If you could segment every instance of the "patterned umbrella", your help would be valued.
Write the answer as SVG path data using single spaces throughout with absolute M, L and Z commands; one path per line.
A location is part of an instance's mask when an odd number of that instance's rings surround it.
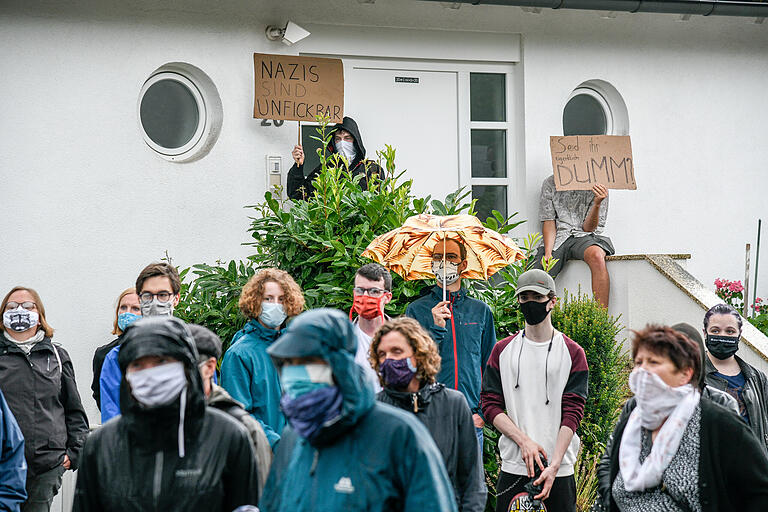
M 453 238 L 461 240 L 467 249 L 468 268 L 461 274 L 465 278 L 486 280 L 497 271 L 513 262 L 524 258 L 524 254 L 511 239 L 485 227 L 475 216 L 467 215 L 439 216 L 423 214 L 408 218 L 401 227 L 379 236 L 371 242 L 362 255 L 372 259 L 397 273 L 406 280 L 432 279 L 436 277 L 432 272 L 432 255 L 435 245 L 445 238 Z

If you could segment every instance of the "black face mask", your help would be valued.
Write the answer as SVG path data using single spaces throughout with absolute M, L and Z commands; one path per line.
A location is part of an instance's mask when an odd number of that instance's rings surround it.
M 728 336 L 715 335 L 707 334 L 706 339 L 706 346 L 709 352 L 716 358 L 720 360 L 724 360 L 729 358 L 735 354 L 738 350 L 739 336 L 732 337 Z
M 532 325 L 536 325 L 542 322 L 546 318 L 549 313 L 547 310 L 547 305 L 549 301 L 545 302 L 527 301 L 529 302 L 520 303 L 520 308 L 527 324 Z

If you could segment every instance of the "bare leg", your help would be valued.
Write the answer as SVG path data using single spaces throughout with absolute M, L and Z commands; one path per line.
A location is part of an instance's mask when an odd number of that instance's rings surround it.
M 610 280 L 605 261 L 606 253 L 601 247 L 594 245 L 587 248 L 584 253 L 584 260 L 590 268 L 592 280 L 592 290 L 596 300 L 602 304 L 607 309 L 609 301 Z

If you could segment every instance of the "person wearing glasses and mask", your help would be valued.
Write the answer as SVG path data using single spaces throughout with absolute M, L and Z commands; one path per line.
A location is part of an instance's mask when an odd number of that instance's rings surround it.
M 355 360 L 363 369 L 366 376 L 377 392 L 381 390 L 378 376 L 371 366 L 369 359 L 369 353 L 372 339 L 377 330 L 390 318 L 384 314 L 385 307 L 392 299 L 392 278 L 390 272 L 377 263 L 368 263 L 357 270 L 354 280 L 353 297 L 353 305 L 350 311 L 350 319 L 356 327 L 356 332 L 358 344 Z M 354 313 L 358 316 L 353 319 Z
M 233 398 L 243 404 L 247 412 L 260 422 L 273 450 L 278 442 L 285 423 L 285 418 L 280 407 L 281 388 L 277 372 L 267 350 L 279 335 L 289 320 L 304 309 L 304 298 L 300 287 L 288 273 L 278 269 L 268 268 L 259 271 L 244 285 L 239 301 L 239 307 L 248 320 L 243 329 L 237 332 L 223 358 L 221 369 L 223 387 Z
M 421 297 L 408 305 L 405 315 L 419 322 L 437 344 L 442 362 L 436 381 L 463 393 L 473 413 L 473 419 L 479 443 L 482 447 L 484 421 L 479 407 L 482 372 L 497 340 L 493 315 L 488 305 L 469 296 L 467 290 L 461 286 L 461 275 L 468 265 L 466 248 L 460 240 L 448 238 L 436 243 L 432 255 L 432 271 L 436 278 L 436 285 L 423 289 Z M 445 282 L 445 295 L 442 287 Z
M 2 320 L 0 340 L 0 388 L 24 438 L 24 454 L 27 466 L 26 483 L 27 498 L 20 508 L 25 512 L 48 512 L 61 485 L 63 472 L 77 469 L 78 459 L 89 428 L 87 417 L 80 398 L 70 357 L 64 348 L 52 342 L 53 329 L 46 320 L 45 309 L 38 293 L 34 289 L 16 286 L 6 295 L 0 305 Z
M 343 122 L 336 125 L 333 129 L 333 134 L 326 151 L 332 155 L 338 155 L 344 159 L 348 168 L 354 176 L 361 174 L 363 176 L 358 183 L 362 190 L 367 190 L 368 180 L 374 175 L 383 175 L 382 170 L 376 162 L 365 159 L 366 151 L 357 124 L 351 117 L 344 117 Z M 288 172 L 287 179 L 287 189 L 288 197 L 295 200 L 305 200 L 311 197 L 315 190 L 312 183 L 322 170 L 320 164 L 306 176 L 303 168 L 305 157 L 302 145 L 296 145 L 291 153 L 295 163 Z
M 137 278 L 135 288 L 139 303 L 142 317 L 159 316 L 172 316 L 174 308 L 179 303 L 181 282 L 179 275 L 175 267 L 166 263 L 152 263 L 144 268 Z M 121 345 L 119 344 L 106 355 L 99 379 L 102 423 L 106 423 L 112 418 L 120 414 L 120 384 L 123 376 L 117 360 Z

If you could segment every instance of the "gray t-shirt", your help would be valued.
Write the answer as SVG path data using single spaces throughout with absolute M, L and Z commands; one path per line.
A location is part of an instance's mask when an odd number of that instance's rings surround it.
M 568 191 L 556 191 L 553 176 L 549 176 L 542 184 L 539 209 L 539 221 L 552 220 L 556 221 L 556 236 L 553 248 L 554 251 L 570 236 L 580 237 L 590 233 L 582 230 L 584 221 L 594 199 L 594 193 L 590 190 Z M 606 197 L 600 205 L 598 226 L 593 233 L 601 234 L 606 223 L 609 197 Z

